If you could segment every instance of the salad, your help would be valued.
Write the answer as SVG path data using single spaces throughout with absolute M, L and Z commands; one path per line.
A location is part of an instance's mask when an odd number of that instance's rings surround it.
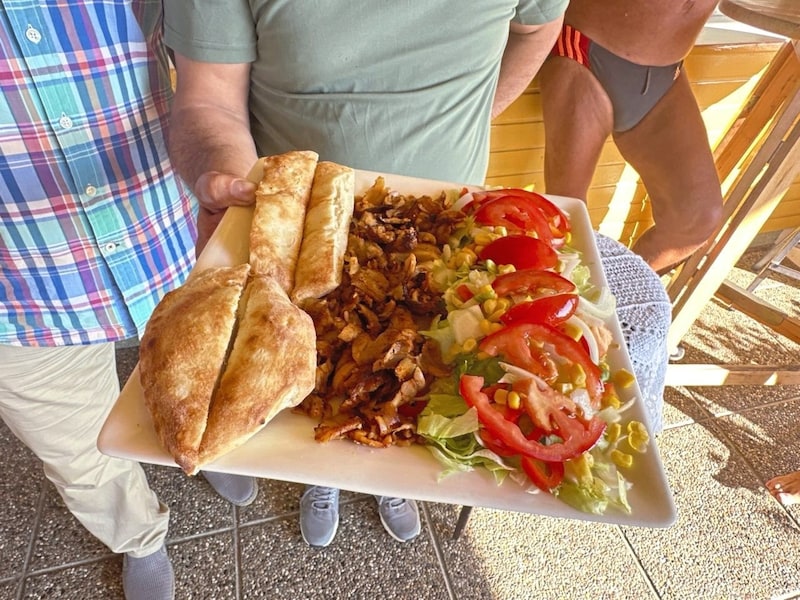
M 615 312 L 614 299 L 609 290 L 594 283 L 579 251 L 572 246 L 569 217 L 545 197 L 520 188 L 459 193 L 452 207 L 468 215 L 455 230 L 430 269 L 432 285 L 442 296 L 446 310 L 421 334 L 438 342 L 444 362 L 452 368 L 452 375 L 432 382 L 424 409 L 417 417 L 417 433 L 444 467 L 442 476 L 482 467 L 492 472 L 500 485 L 507 477 L 535 492 L 545 492 L 582 511 L 602 515 L 609 507 L 629 513 L 627 472 L 649 444 L 647 429 L 641 422 L 626 419 L 625 412 L 635 400 L 622 403 L 617 391 L 634 384 L 633 375 L 622 369 L 611 371 L 606 352 L 614 341 L 605 321 Z

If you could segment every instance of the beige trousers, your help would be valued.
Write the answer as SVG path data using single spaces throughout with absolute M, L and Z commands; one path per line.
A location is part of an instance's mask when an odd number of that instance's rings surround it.
M 86 529 L 115 552 L 140 557 L 156 551 L 164 542 L 168 527 L 169 512 L 149 487 L 145 474 L 138 463 L 109 457 L 99 452 L 96 445 L 98 434 L 119 392 L 113 343 L 91 345 L 38 348 L 0 345 L 0 415 L 12 432 L 42 460 L 46 476 L 56 487 L 67 507 Z

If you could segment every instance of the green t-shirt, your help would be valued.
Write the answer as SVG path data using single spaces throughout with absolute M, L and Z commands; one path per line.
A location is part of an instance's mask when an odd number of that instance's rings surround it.
M 296 149 L 315 149 L 323 160 L 331 160 L 360 169 L 480 185 L 484 179 L 488 161 L 490 112 L 510 21 L 538 25 L 560 17 L 569 0 L 388 0 L 371 1 L 299 0 L 184 0 L 165 3 L 166 41 L 173 50 L 197 61 L 225 63 L 251 62 L 251 128 L 260 156 Z

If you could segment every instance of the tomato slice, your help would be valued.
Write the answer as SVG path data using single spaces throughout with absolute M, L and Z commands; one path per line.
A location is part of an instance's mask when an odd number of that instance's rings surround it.
M 544 296 L 527 302 L 523 302 L 513 306 L 499 318 L 506 325 L 524 323 L 543 323 L 551 326 L 555 326 L 569 319 L 576 311 L 579 301 L 577 294 L 558 294 L 554 295 Z
M 539 239 L 551 246 L 554 242 L 554 236 L 550 223 L 542 210 L 533 202 L 526 198 L 507 195 L 491 199 L 482 203 L 475 214 L 475 219 L 477 223 L 495 226 L 503 226 L 510 232 L 516 232 L 523 233 L 533 231 Z
M 563 462 L 552 462 L 544 461 L 523 455 L 521 458 L 521 465 L 528 478 L 541 490 L 549 493 L 559 485 L 563 479 L 565 470 Z
M 504 296 L 514 294 L 538 294 L 544 291 L 551 291 L 555 293 L 566 293 L 573 292 L 576 288 L 573 282 L 553 271 L 532 268 L 530 269 L 520 269 L 513 272 L 500 275 L 492 282 L 492 286 L 497 296 Z
M 462 284 L 457 286 L 455 290 L 457 295 L 461 300 L 466 302 L 471 299 L 474 295 L 470 289 L 466 284 Z
M 491 242 L 480 251 L 479 258 L 486 260 L 491 260 L 500 265 L 512 265 L 519 269 L 552 269 L 558 265 L 558 256 L 555 250 L 548 244 L 538 239 L 522 234 L 514 234 L 502 237 Z
M 562 462 L 578 456 L 593 446 L 605 430 L 605 422 L 596 416 L 586 424 L 575 416 L 571 417 L 560 411 L 555 411 L 561 415 L 554 423 L 553 432 L 565 441 L 548 444 L 543 444 L 534 439 L 528 439 L 516 424 L 505 419 L 501 413 L 493 407 L 488 395 L 482 391 L 483 377 L 464 375 L 459 380 L 459 392 L 469 406 L 475 407 L 481 424 L 507 448 L 525 456 L 549 462 Z
M 517 188 L 505 188 L 507 189 L 492 190 L 473 192 L 473 202 L 467 206 L 480 205 L 489 200 L 506 197 L 523 198 L 527 201 L 536 205 L 544 214 L 550 222 L 555 236 L 563 238 L 566 232 L 570 231 L 569 219 L 561 209 L 542 195 L 535 192 Z
M 565 334 L 548 325 L 539 323 L 522 323 L 508 326 L 485 337 L 479 344 L 480 350 L 492 356 L 501 355 L 510 363 L 534 373 L 540 372 L 541 362 L 530 345 L 530 340 L 535 340 L 540 343 L 551 345 L 554 352 L 571 363 L 580 365 L 586 375 L 586 388 L 594 407 L 599 407 L 604 387 L 600 370 L 580 344 Z
M 502 457 L 508 457 L 517 456 L 518 452 L 515 450 L 510 448 L 494 435 L 489 429 L 484 428 L 479 431 L 480 438 L 485 447 Z

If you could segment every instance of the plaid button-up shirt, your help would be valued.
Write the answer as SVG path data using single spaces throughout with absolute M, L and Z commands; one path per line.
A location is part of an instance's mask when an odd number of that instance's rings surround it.
M 170 167 L 165 140 L 169 101 L 171 96 L 168 61 L 161 42 L 161 0 L 50 1 L 0 0 L 0 345 L 65 345 L 118 340 L 139 335 L 159 298 L 183 281 L 193 261 L 195 203 Z

